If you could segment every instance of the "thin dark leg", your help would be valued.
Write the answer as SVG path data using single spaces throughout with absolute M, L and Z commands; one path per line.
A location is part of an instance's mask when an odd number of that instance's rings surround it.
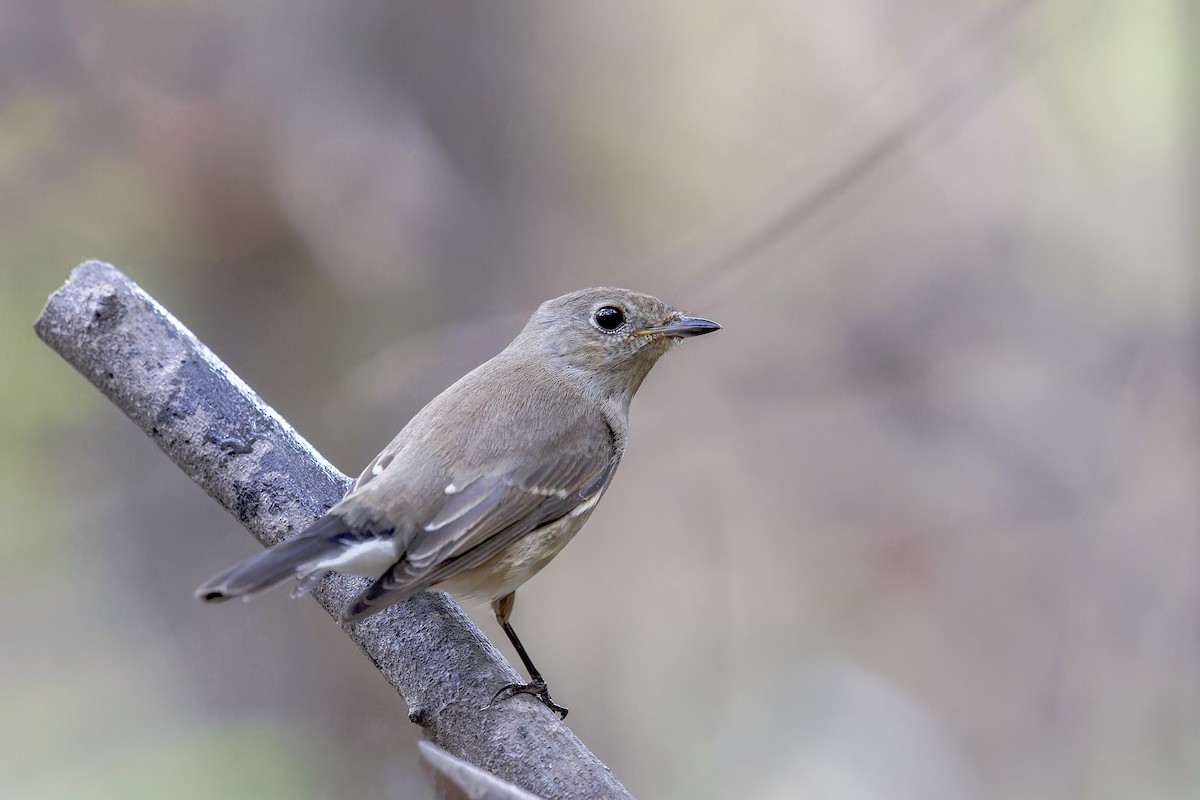
M 515 600 L 515 591 L 494 602 L 492 606 L 495 617 L 513 646 L 530 676 L 530 682 L 526 684 L 518 683 L 510 684 L 500 689 L 492 700 L 492 704 L 517 694 L 531 694 L 539 698 L 545 705 L 564 719 L 569 710 L 558 705 L 551 699 L 546 682 L 530 658 L 509 620 Z

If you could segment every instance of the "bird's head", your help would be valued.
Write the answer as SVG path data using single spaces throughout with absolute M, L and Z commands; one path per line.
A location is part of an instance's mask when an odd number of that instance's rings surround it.
M 612 397 L 631 398 L 652 366 L 679 340 L 719 330 L 722 326 L 708 319 L 686 315 L 649 295 L 621 288 L 602 287 L 577 291 L 545 302 L 536 311 L 514 344 L 535 349 L 561 369 L 581 374 L 593 390 Z

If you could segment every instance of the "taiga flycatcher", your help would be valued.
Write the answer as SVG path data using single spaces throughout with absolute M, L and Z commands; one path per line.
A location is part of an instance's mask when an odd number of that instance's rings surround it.
M 645 294 L 617 288 L 591 288 L 543 302 L 517 337 L 502 352 L 464 376 L 425 406 L 365 469 L 344 498 L 304 531 L 218 574 L 196 591 L 201 600 L 218 601 L 254 595 L 293 577 L 299 581 L 293 595 L 303 594 L 330 571 L 378 578 L 343 613 L 343 622 L 358 620 L 427 589 L 446 591 L 465 601 L 487 601 L 531 676 L 530 683 L 504 686 L 492 702 L 517 693 L 531 693 L 565 718 L 509 622 L 516 589 L 548 563 L 581 528 L 610 483 L 625 450 L 630 401 L 651 368 L 675 341 L 720 329 L 712 320 L 686 315 Z

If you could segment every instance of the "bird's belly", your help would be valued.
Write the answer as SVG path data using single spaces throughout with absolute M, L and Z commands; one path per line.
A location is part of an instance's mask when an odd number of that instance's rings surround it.
M 463 571 L 432 587 L 433 590 L 449 592 L 463 603 L 490 602 L 510 594 L 539 571 L 564 547 L 583 525 L 588 515 L 584 513 L 577 516 L 568 516 L 528 534 L 482 564 Z

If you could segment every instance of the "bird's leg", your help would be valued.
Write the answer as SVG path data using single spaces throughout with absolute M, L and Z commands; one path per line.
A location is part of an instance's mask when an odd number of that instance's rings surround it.
M 533 663 L 509 621 L 515 600 L 515 591 L 507 595 L 493 602 L 492 607 L 495 617 L 515 649 L 530 676 L 530 683 L 514 683 L 505 686 L 498 691 L 489 705 L 517 694 L 531 694 L 539 698 L 545 705 L 565 720 L 568 709 L 558 705 L 551 699 L 546 682 Z

